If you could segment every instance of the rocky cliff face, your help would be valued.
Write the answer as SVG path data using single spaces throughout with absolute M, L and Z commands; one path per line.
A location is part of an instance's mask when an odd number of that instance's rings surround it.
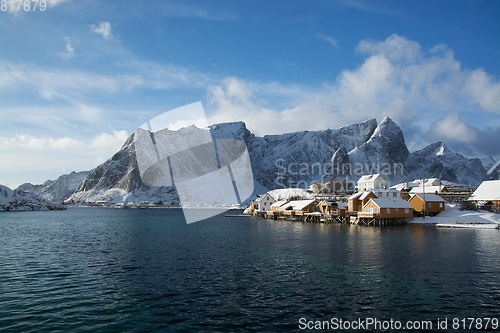
M 89 173 L 88 171 L 76 172 L 73 171 L 69 174 L 62 175 L 54 181 L 50 180 L 46 181 L 44 184 L 38 185 L 34 185 L 30 183 L 26 183 L 19 186 L 16 190 L 26 191 L 34 193 L 46 201 L 54 203 L 60 203 L 69 197 L 79 186 Z
M 62 205 L 55 205 L 45 200 L 33 192 L 23 190 L 19 188 L 12 190 L 5 186 L 0 185 L 0 211 L 19 211 L 42 210 L 63 209 Z
M 457 183 L 478 186 L 482 181 L 487 179 L 486 171 L 479 158 L 471 159 L 467 158 L 459 154 L 452 152 L 443 142 L 438 142 L 429 145 L 422 149 L 411 154 L 405 164 L 405 169 L 407 173 L 407 180 L 433 177 Z
M 393 182 L 397 181 L 404 176 L 404 165 L 410 154 L 407 148 L 402 131 L 397 124 L 393 122 L 390 118 L 386 117 L 377 127 L 375 131 L 367 141 L 360 146 L 355 148 L 349 152 L 349 160 L 355 170 L 356 180 L 363 175 L 368 174 L 381 173 L 388 181 Z M 362 172 L 356 172 L 361 168 Z
M 488 177 L 480 159 L 470 159 L 450 151 L 444 144 L 439 142 L 411 154 L 407 149 L 401 129 L 389 118 L 385 118 L 379 125 L 374 119 L 336 129 L 321 131 L 306 131 L 261 137 L 257 137 L 249 131 L 243 122 L 218 124 L 210 127 L 210 132 L 213 139 L 235 139 L 245 142 L 251 163 L 254 181 L 255 193 L 261 193 L 268 190 L 286 187 L 308 187 L 318 180 L 349 176 L 350 180 L 357 181 L 361 175 L 373 173 L 382 173 L 391 184 L 426 177 L 440 177 L 444 180 L 466 184 L 477 185 Z M 143 183 L 140 176 L 135 147 L 139 134 L 136 130 L 128 139 L 119 152 L 90 172 L 75 192 L 67 201 L 78 202 L 94 202 L 99 201 L 114 202 L 161 201 L 165 203 L 175 203 L 179 201 L 175 186 L 149 186 Z M 165 130 L 160 133 L 170 150 L 177 150 L 185 145 L 190 135 L 196 135 L 197 128 L 177 132 Z M 185 169 L 194 168 L 200 156 L 193 155 L 191 159 L 192 166 L 186 164 Z M 348 164 L 350 169 L 342 167 Z

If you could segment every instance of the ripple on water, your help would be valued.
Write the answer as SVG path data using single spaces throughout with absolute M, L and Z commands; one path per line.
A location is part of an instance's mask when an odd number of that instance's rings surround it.
M 59 330 L 70 331 L 249 331 L 280 331 L 298 329 L 298 319 L 325 320 L 335 317 L 354 319 L 367 316 L 403 320 L 419 320 L 450 316 L 498 316 L 500 309 L 500 259 L 495 255 L 500 249 L 499 232 L 473 231 L 467 235 L 451 232 L 443 234 L 432 228 L 413 226 L 383 229 L 320 225 L 248 219 L 213 218 L 209 221 L 186 225 L 179 210 L 130 211 L 91 209 L 70 209 L 59 214 L 28 212 L 1 215 L 0 224 L 0 330 L 30 332 Z

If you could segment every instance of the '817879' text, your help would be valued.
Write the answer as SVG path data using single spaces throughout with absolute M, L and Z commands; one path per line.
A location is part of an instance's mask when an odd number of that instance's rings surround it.
M 46 10 L 47 5 L 45 0 L 1 0 L 0 7 L 1 11 L 25 11 L 25 12 L 38 10 L 42 11 Z

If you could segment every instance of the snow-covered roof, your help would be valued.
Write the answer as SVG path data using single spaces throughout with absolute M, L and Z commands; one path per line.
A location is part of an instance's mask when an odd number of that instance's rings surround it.
M 370 195 L 371 192 L 372 194 L 372 191 L 367 191 L 363 192 L 361 196 L 360 195 L 359 200 L 363 200 Z M 374 193 L 373 194 L 376 196 Z
M 394 185 L 390 187 L 390 189 L 394 189 L 398 190 L 411 188 L 419 186 L 419 183 L 415 181 L 411 182 L 406 182 Z
M 444 186 L 427 186 L 423 187 L 419 186 L 411 189 L 410 193 L 435 193 L 435 192 L 439 193 L 446 187 Z
M 349 201 L 358 198 L 358 200 L 363 200 L 371 193 L 372 193 L 376 196 L 373 192 L 374 191 L 365 191 L 363 192 L 358 192 L 352 195 L 348 198 Z
M 412 208 L 414 207 L 405 200 L 398 199 L 394 200 L 390 199 L 371 199 L 365 206 L 371 201 L 372 201 L 380 208 Z
M 294 210 L 301 210 L 303 209 L 315 201 L 314 199 L 310 200 L 301 200 L 291 201 L 286 204 L 287 205 L 282 206 L 282 209 L 287 210 L 288 208 L 292 208 Z
M 259 197 L 257 197 L 257 200 L 260 204 L 260 200 L 261 201 L 267 196 L 268 196 L 274 200 L 275 201 L 277 200 L 268 192 L 264 194 Z
M 360 178 L 357 183 L 359 184 L 361 182 L 370 182 L 374 181 L 379 177 L 381 177 L 385 180 L 381 175 L 382 174 L 374 174 L 372 175 L 365 175 Z
M 324 200 L 318 203 L 320 204 L 325 203 L 329 206 L 333 205 L 333 202 Z
M 356 193 L 355 193 L 348 198 L 349 202 L 351 200 L 353 200 L 357 198 L 363 194 L 365 192 L 358 192 Z
M 288 202 L 289 201 L 282 200 L 280 201 L 278 201 L 271 205 L 271 208 L 276 207 L 280 207 Z
M 428 202 L 442 202 L 446 201 L 440 196 L 432 193 L 426 193 L 425 196 L 425 201 Z M 415 193 L 411 196 L 410 200 L 414 198 L 413 197 L 417 196 L 424 200 L 424 194 L 422 193 Z
M 393 189 L 394 188 L 386 189 L 380 189 L 376 188 L 378 189 L 374 189 L 370 190 L 375 193 L 373 194 L 376 194 L 376 192 L 389 193 L 399 193 L 400 191 L 401 190 Z
M 469 199 L 475 201 L 485 201 L 500 200 L 500 180 L 493 180 L 489 181 L 484 181 L 475 191 Z

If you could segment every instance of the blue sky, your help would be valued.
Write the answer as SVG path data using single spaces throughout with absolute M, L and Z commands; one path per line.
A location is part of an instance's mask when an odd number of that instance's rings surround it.
M 198 101 L 202 102 L 210 123 L 243 120 L 256 135 L 333 128 L 372 118 L 380 121 L 388 115 L 402 127 L 410 151 L 420 149 L 435 141 L 444 141 L 451 149 L 471 157 L 500 156 L 500 1 L 366 1 L 358 0 L 304 1 L 77 1 L 49 0 L 45 11 L 11 11 L 10 3 L 0 16 L 0 182 L 13 187 L 25 182 L 40 183 L 71 171 L 90 170 L 116 152 L 130 133 L 147 120 L 171 109 Z

